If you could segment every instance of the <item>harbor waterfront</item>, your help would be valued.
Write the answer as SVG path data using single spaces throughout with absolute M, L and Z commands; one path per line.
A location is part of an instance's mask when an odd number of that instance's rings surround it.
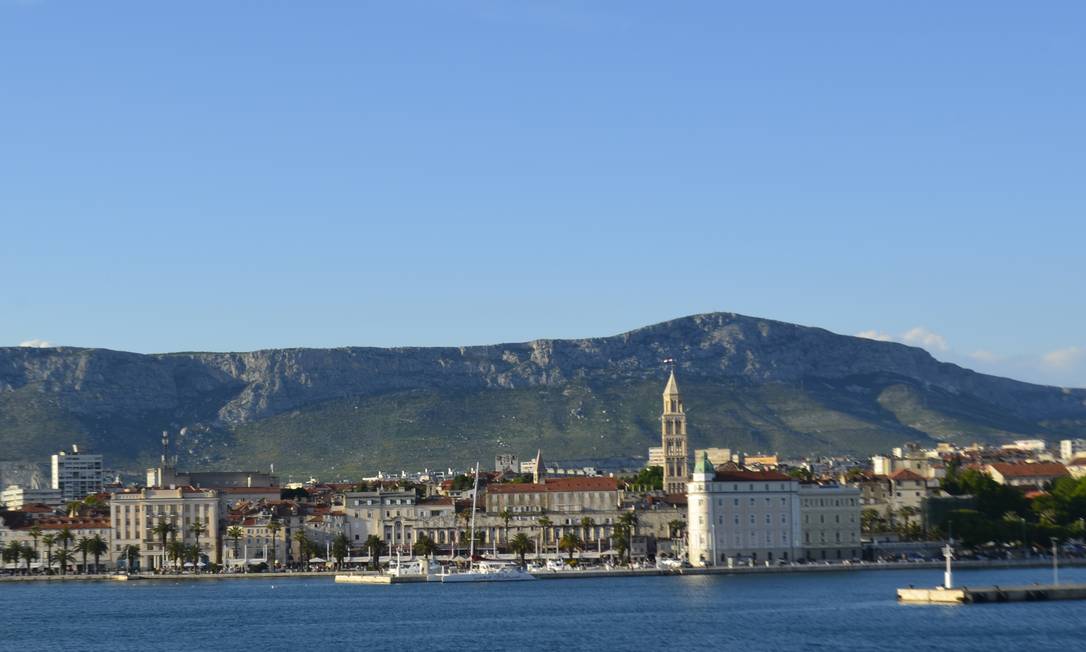
M 267 576 L 251 581 L 72 582 L 59 585 L 31 582 L 0 587 L 0 606 L 7 622 L 50 623 L 48 640 L 34 627 L 7 627 L 0 648 L 4 650 L 86 649 L 89 642 L 108 640 L 110 650 L 253 649 L 439 648 L 478 644 L 480 640 L 515 640 L 522 649 L 633 649 L 655 644 L 772 650 L 796 647 L 863 650 L 886 649 L 888 638 L 907 639 L 910 649 L 972 651 L 1034 647 L 1076 650 L 1086 632 L 1082 602 L 1016 603 L 974 606 L 920 607 L 897 604 L 894 591 L 905 582 L 925 587 L 938 583 L 942 572 L 934 567 L 906 571 L 843 572 L 586 579 L 580 582 L 537 582 L 463 585 L 415 584 L 375 587 L 334 584 L 329 577 L 309 577 L 293 581 Z M 956 574 L 961 585 L 1024 585 L 1051 580 L 1044 568 L 1000 570 L 961 570 Z M 1069 584 L 1086 582 L 1086 568 L 1068 568 L 1060 574 Z

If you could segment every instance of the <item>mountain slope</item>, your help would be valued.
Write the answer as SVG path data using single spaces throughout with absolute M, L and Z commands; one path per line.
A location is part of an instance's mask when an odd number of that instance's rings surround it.
M 297 472 L 351 474 L 385 468 L 433 466 L 487 459 L 500 448 L 527 454 L 542 446 L 551 458 L 639 455 L 657 440 L 659 397 L 664 378 L 661 360 L 674 357 L 689 413 L 693 444 L 798 453 L 831 451 L 869 453 L 906 440 L 1000 441 L 1025 435 L 1053 438 L 1086 433 L 1086 392 L 1034 385 L 980 374 L 936 360 L 919 348 L 834 334 L 820 329 L 726 313 L 715 313 L 678 319 L 611 337 L 574 340 L 548 340 L 478 347 L 294 349 L 233 353 L 184 353 L 144 355 L 104 350 L 0 348 L 0 459 L 38 459 L 74 441 L 105 452 L 115 466 L 136 468 L 157 456 L 158 431 L 188 428 L 178 443 L 183 463 L 256 468 L 274 461 L 279 469 Z

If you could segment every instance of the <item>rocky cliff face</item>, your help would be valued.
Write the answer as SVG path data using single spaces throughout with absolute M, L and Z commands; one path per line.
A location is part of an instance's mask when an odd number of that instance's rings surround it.
M 186 425 L 222 439 L 251 424 L 338 401 L 416 393 L 491 395 L 533 389 L 559 390 L 573 385 L 601 388 L 660 383 L 663 358 L 674 358 L 684 384 L 754 387 L 825 382 L 845 393 L 875 383 L 876 394 L 890 383 L 903 383 L 921 393 L 936 393 L 945 399 L 991 406 L 993 414 L 1030 424 L 1063 423 L 1074 429 L 1086 418 L 1086 391 L 1044 387 L 980 374 L 936 360 L 922 349 L 834 334 L 825 330 L 725 313 L 715 313 L 674 320 L 611 337 L 576 340 L 541 340 L 525 343 L 455 348 L 368 348 L 267 350 L 244 353 L 186 353 L 147 355 L 92 349 L 0 348 L 0 444 L 0 458 L 46 453 L 56 442 L 43 423 L 70 430 L 70 437 L 120 453 L 145 449 L 160 429 Z M 470 423 L 444 425 L 454 430 L 472 429 Z M 651 440 L 651 425 L 640 426 Z

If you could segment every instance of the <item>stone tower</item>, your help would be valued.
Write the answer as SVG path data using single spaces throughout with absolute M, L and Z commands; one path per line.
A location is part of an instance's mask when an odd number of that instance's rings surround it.
M 663 393 L 663 411 L 661 416 L 662 436 L 662 445 L 664 456 L 663 488 L 666 493 L 685 493 L 688 476 L 688 453 L 686 419 L 682 397 L 677 385 L 674 371 L 672 371 Z

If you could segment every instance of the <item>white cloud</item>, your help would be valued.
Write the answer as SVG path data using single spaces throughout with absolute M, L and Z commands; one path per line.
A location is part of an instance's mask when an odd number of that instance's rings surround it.
M 901 341 L 907 344 L 941 352 L 945 352 L 949 350 L 949 345 L 944 337 L 922 326 L 918 326 L 911 329 L 902 335 Z
M 891 342 L 895 341 L 895 338 L 891 335 L 873 329 L 857 332 L 855 336 L 878 341 Z
M 1053 368 L 1064 369 L 1068 368 L 1074 365 L 1086 355 L 1086 349 L 1076 346 L 1072 346 L 1046 353 L 1041 356 L 1041 362 L 1044 366 Z
M 19 343 L 18 347 L 41 348 L 52 348 L 57 345 L 45 340 L 35 338 L 28 340 Z

